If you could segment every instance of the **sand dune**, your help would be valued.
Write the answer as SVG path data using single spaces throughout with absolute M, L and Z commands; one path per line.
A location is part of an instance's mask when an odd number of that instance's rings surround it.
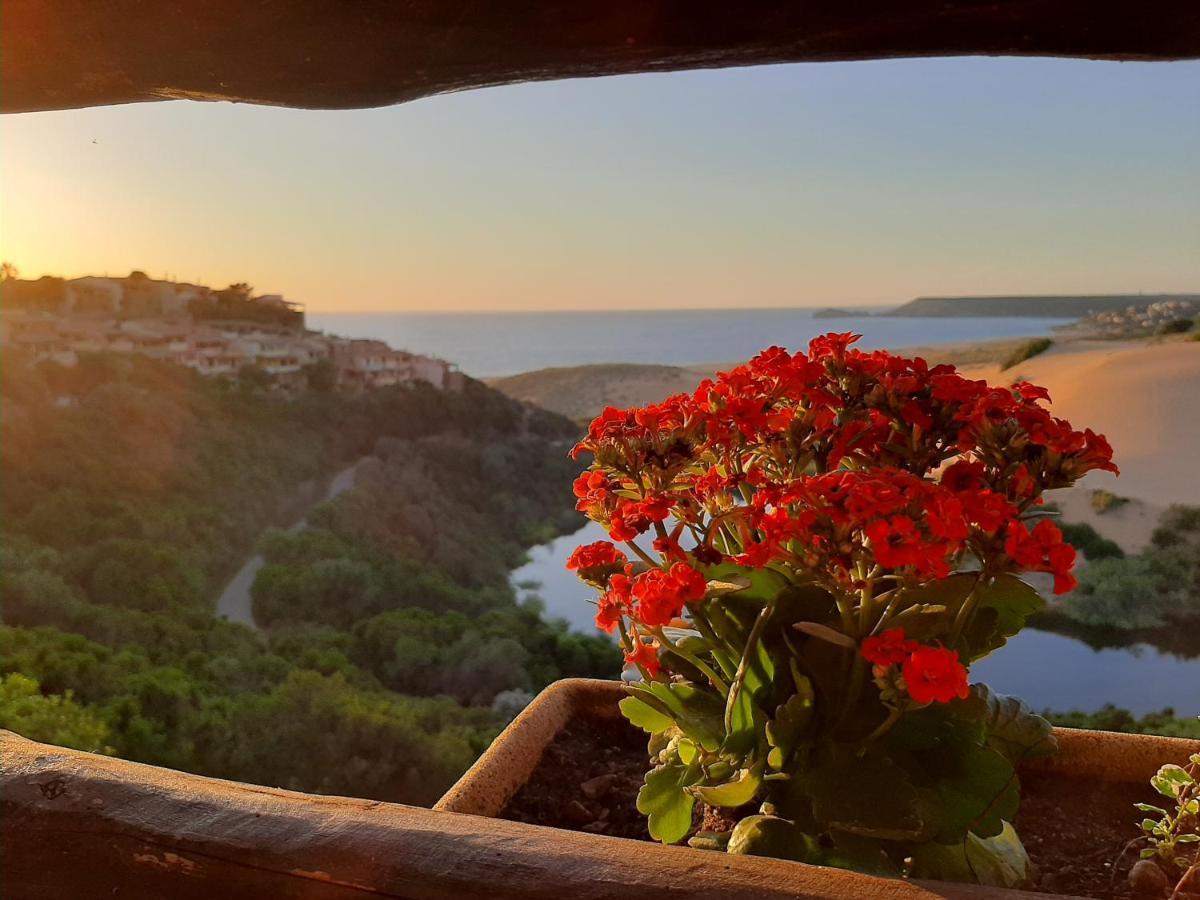
M 542 369 L 511 376 L 486 379 L 489 384 L 517 399 L 527 401 L 575 419 L 590 419 L 608 405 L 625 407 L 655 402 L 675 393 L 691 392 L 702 379 L 738 365 L 742 360 L 683 366 L 640 364 L 602 364 Z M 1025 339 L 1006 339 L 996 341 L 956 345 L 945 345 L 904 349 L 905 354 L 923 356 L 931 362 L 978 366 L 991 364 L 1009 355 Z
M 1200 504 L 1200 341 L 1148 341 L 1126 342 L 1078 341 L 1058 345 L 1002 374 L 996 366 L 964 369 L 964 374 L 996 381 L 1025 379 L 1049 388 L 1054 412 L 1079 427 L 1088 426 L 1110 438 L 1122 474 L 1119 479 L 1107 473 L 1091 473 L 1083 484 L 1085 490 L 1101 488 L 1155 505 L 1178 503 Z M 1117 523 L 1119 510 L 1097 518 L 1096 522 Z

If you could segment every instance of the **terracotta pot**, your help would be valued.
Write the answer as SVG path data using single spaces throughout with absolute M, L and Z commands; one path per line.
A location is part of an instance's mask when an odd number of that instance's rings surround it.
M 491 746 L 433 808 L 440 810 L 496 818 L 531 776 L 547 746 L 568 722 L 577 717 L 617 718 L 621 715 L 617 705 L 627 690 L 618 682 L 584 679 L 566 679 L 549 686 L 498 736 Z M 1071 776 L 1111 783 L 1146 783 L 1164 762 L 1181 760 L 1197 750 L 1195 742 L 1173 738 L 1071 729 L 1055 729 L 1061 750 L 1055 758 L 1032 761 L 1021 768 L 1022 772 L 1069 772 Z M 976 898 L 990 896 L 1044 898 L 1046 894 L 946 883 L 891 880 L 786 861 L 755 858 L 753 862 L 775 873 L 772 878 L 791 879 L 793 884 L 820 885 L 819 893 L 802 895 L 834 898 L 917 897 Z M 584 847 L 597 842 L 600 847 L 622 840 L 634 866 L 650 843 L 555 829 L 563 846 Z M 677 852 L 694 854 L 695 878 L 704 878 L 707 871 L 728 870 L 728 855 L 682 848 Z

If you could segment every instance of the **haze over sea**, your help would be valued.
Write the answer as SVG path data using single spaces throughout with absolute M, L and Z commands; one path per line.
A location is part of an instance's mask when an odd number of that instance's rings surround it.
M 1069 320 L 1044 318 L 895 318 L 863 315 L 845 318 L 814 318 L 812 309 L 733 309 L 713 310 L 462 313 L 308 313 L 309 327 L 344 336 L 384 340 L 394 348 L 446 358 L 474 377 L 504 376 L 549 367 L 605 363 L 630 363 L 680 365 L 729 362 L 747 359 L 767 346 L 780 345 L 792 351 L 804 348 L 812 337 L 831 331 L 861 333 L 863 349 L 906 347 L 1044 335 Z

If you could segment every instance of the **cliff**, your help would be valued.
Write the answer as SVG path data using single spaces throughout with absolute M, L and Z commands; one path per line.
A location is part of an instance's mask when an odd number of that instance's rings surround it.
M 1128 307 L 1173 300 L 1188 301 L 1200 300 L 1200 294 L 1128 294 L 1124 295 L 1043 295 L 972 297 L 923 297 L 915 299 L 885 315 L 911 317 L 1016 317 L 1076 318 L 1099 312 L 1122 310 Z

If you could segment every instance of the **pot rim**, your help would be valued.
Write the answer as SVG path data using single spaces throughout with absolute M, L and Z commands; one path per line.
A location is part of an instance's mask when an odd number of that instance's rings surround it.
M 536 769 L 547 746 L 571 719 L 582 714 L 607 718 L 620 717 L 617 702 L 629 692 L 622 682 L 570 677 L 549 685 L 502 731 L 483 754 L 434 806 L 435 810 L 496 818 Z M 1055 727 L 1060 751 L 1055 757 L 1030 761 L 1018 767 L 1023 772 L 1069 772 L 1074 777 L 1089 778 L 1112 783 L 1147 783 L 1163 763 L 1185 758 L 1197 749 L 1197 743 L 1188 739 Z M 832 888 L 829 897 L 858 897 L 875 895 L 880 878 L 839 871 L 839 886 L 845 874 L 867 880 L 855 887 L 852 881 L 846 894 Z M 979 886 L 929 882 L 939 897 L 979 897 Z M 554 828 L 571 841 L 629 840 Z M 987 888 L 988 896 L 1023 897 L 1046 897 L 1022 891 Z

